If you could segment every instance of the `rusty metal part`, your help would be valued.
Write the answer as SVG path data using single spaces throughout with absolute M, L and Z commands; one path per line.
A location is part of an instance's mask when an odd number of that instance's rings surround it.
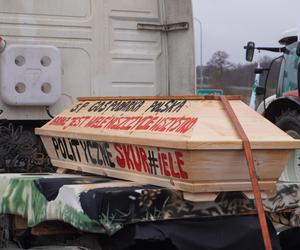
M 168 32 L 173 31 L 184 30 L 188 30 L 189 28 L 189 23 L 187 22 L 178 22 L 180 23 L 175 23 L 163 25 L 158 24 L 140 23 L 137 24 L 137 29 L 140 30 L 157 31 Z

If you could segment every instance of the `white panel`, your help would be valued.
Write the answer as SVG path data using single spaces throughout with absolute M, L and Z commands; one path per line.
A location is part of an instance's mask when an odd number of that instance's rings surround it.
M 128 82 L 133 82 L 132 80 L 132 76 L 134 73 L 135 77 L 135 82 L 139 82 L 141 83 L 153 85 L 155 81 L 155 73 L 154 68 L 155 70 L 155 64 L 154 60 L 148 59 L 142 59 L 118 58 L 114 58 L 112 62 L 113 62 L 113 64 L 112 71 L 117 72 L 119 73 L 112 76 L 113 82 L 114 83 L 123 82 L 121 81 Z M 128 67 L 129 65 L 128 70 L 124 70 L 124 66 Z
M 0 0 L 0 13 L 19 14 L 35 15 L 58 16 L 81 17 L 85 17 L 90 15 L 90 0 Z
M 107 66 L 109 71 L 108 84 L 103 90 L 103 95 L 158 95 L 165 94 L 166 86 L 166 69 L 165 64 L 166 55 L 163 49 L 164 34 L 160 32 L 153 32 L 137 30 L 137 23 L 142 22 L 148 22 L 161 24 L 162 20 L 160 8 L 161 6 L 158 0 L 111 0 L 106 2 L 108 5 L 108 22 L 109 48 L 108 61 L 111 63 Z
M 114 20 L 112 19 L 110 24 L 111 26 L 111 50 L 117 49 L 120 53 L 120 50 L 124 50 L 128 52 L 129 48 L 131 53 L 139 51 L 139 53 L 145 56 L 148 54 L 154 54 L 161 51 L 161 32 L 137 31 L 137 21 L 128 21 Z
M 60 48 L 62 59 L 62 81 L 65 83 L 62 87 L 62 94 L 59 100 L 56 105 L 50 107 L 51 113 L 56 114 L 66 109 L 72 105 L 76 101 L 76 97 L 81 96 L 92 96 L 91 83 L 92 79 L 91 62 L 91 57 L 89 53 L 85 50 L 80 48 Z
M 131 94 L 135 93 L 137 95 L 155 94 L 154 90 L 156 82 L 155 61 L 150 59 L 143 59 L 117 58 L 112 59 L 112 72 L 117 73 L 112 75 L 112 86 L 114 89 L 118 89 L 119 92 L 118 95 L 122 94 L 121 91 L 125 93 Z M 147 93 L 140 93 L 144 89 L 148 89 Z M 126 70 L 123 69 L 126 68 Z
M 134 18 L 152 18 L 159 19 L 159 1 L 157 0 L 109 0 L 110 2 L 110 8 L 111 16 L 129 17 Z

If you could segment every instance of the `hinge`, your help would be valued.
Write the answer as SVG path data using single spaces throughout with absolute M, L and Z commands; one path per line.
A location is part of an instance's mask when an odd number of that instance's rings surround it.
M 168 32 L 173 31 L 184 30 L 188 30 L 189 28 L 189 23 L 187 22 L 178 22 L 180 23 L 175 23 L 163 25 L 152 24 L 140 23 L 137 24 L 137 29 L 140 30 L 158 31 Z

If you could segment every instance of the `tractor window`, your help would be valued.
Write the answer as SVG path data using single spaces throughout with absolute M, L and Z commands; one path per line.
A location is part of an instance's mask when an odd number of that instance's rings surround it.
M 286 46 L 287 50 L 284 54 L 284 60 L 282 60 L 281 69 L 280 67 L 279 83 L 277 92 L 277 96 L 281 96 L 290 92 L 294 91 L 298 89 L 297 82 L 297 67 L 300 60 L 296 53 L 297 42 L 296 42 Z

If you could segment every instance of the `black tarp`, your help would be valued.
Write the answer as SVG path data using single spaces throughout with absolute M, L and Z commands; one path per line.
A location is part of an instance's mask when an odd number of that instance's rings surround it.
M 237 216 L 239 215 L 229 216 L 213 216 L 218 210 L 210 210 L 199 208 L 199 204 L 194 204 L 191 202 L 183 201 L 181 196 L 173 190 L 146 185 L 130 187 L 114 187 L 92 188 L 79 194 L 79 199 L 83 212 L 91 219 L 95 221 L 99 220 L 104 214 L 111 224 L 104 224 L 108 226 L 120 225 L 119 229 L 111 231 L 111 244 L 115 250 L 132 249 L 147 249 L 156 250 L 161 249 L 196 250 L 257 250 L 264 249 L 260 228 L 257 217 L 251 215 Z M 112 179 L 103 177 L 98 179 L 90 178 L 70 178 L 40 179 L 34 181 L 40 191 L 49 201 L 55 199 L 59 191 L 63 185 L 76 185 L 111 182 Z M 269 221 L 269 228 L 273 245 L 273 250 L 280 250 L 280 245 L 273 227 Z
M 113 250 L 134 249 L 148 249 L 157 250 L 162 249 L 195 250 L 264 250 L 260 228 L 257 216 L 227 216 L 225 217 L 214 217 L 195 219 L 185 219 L 154 222 L 140 223 L 128 225 L 112 238 Z M 275 230 L 270 222 L 268 221 L 273 250 L 281 250 L 280 245 Z

